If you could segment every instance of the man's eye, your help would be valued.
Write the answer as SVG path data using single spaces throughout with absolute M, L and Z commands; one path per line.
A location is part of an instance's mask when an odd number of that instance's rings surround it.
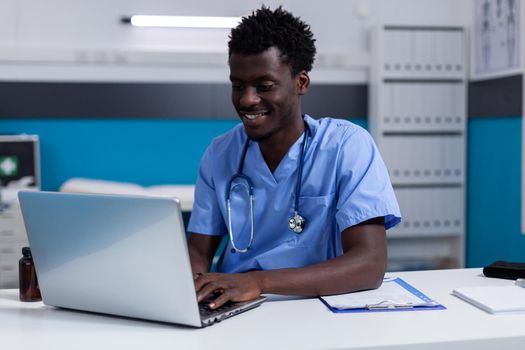
M 273 89 L 274 85 L 275 84 L 262 84 L 258 85 L 258 90 L 263 91 L 269 91 Z
M 241 89 L 243 88 L 242 85 L 232 84 L 232 90 L 237 91 L 243 90 Z

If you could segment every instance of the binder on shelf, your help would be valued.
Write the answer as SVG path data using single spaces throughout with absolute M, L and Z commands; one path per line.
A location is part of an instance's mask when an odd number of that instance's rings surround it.
M 453 46 L 452 50 L 450 51 L 452 55 L 451 62 L 453 66 L 453 70 L 456 75 L 462 75 L 465 69 L 464 64 L 465 60 L 464 57 L 465 53 L 463 48 L 464 46 L 464 37 L 461 32 L 455 32 L 451 41 Z
M 320 299 L 333 313 L 352 313 L 373 312 L 396 311 L 442 310 L 446 308 L 436 301 L 430 298 L 417 289 L 400 278 L 391 277 L 384 280 L 382 285 L 377 289 L 338 295 L 320 297 Z
M 403 74 L 409 74 L 411 69 L 411 51 L 410 38 L 411 34 L 410 31 L 404 30 L 400 30 L 397 37 L 399 46 L 398 49 L 402 54 L 401 59 L 401 68 L 399 72 Z
M 419 132 L 433 131 L 438 132 L 453 132 L 462 133 L 464 129 L 463 121 L 465 96 L 464 87 L 461 82 L 430 82 L 426 81 L 409 83 L 394 81 L 389 81 L 384 84 L 383 97 L 384 103 L 380 112 L 384 131 Z
M 464 139 L 462 135 L 447 135 L 443 136 L 439 135 L 427 136 L 412 135 L 409 137 L 402 135 L 393 135 L 383 139 L 383 157 L 391 172 L 391 179 L 394 184 L 463 184 L 464 152 L 458 150 L 464 149 Z
M 401 53 L 397 43 L 397 36 L 395 31 L 387 31 L 385 34 L 384 43 L 385 47 L 384 54 L 384 70 L 390 74 L 395 69 L 395 65 L 399 65 L 401 58 Z
M 453 235 L 464 230 L 463 218 L 462 214 L 464 210 L 464 202 L 460 201 L 462 194 L 462 188 L 395 188 L 396 196 L 404 216 L 403 223 L 400 227 L 394 228 L 395 232 L 406 234 L 421 235 L 425 236 L 430 235 Z
M 426 68 L 431 57 L 430 48 L 431 50 L 430 41 L 428 40 L 429 32 L 427 31 L 423 31 L 415 31 L 414 36 L 415 55 L 416 59 L 415 58 L 416 64 L 416 71 L 421 74 Z

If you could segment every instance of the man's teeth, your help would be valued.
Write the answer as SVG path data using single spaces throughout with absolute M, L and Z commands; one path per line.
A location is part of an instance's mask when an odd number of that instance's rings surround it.
M 260 113 L 258 114 L 246 114 L 244 115 L 247 119 L 252 120 L 256 119 L 257 118 L 264 115 L 264 113 Z

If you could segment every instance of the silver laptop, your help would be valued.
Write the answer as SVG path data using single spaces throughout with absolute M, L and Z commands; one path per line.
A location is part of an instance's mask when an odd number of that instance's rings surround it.
M 257 306 L 264 301 L 264 297 L 248 302 L 234 303 L 217 312 L 201 307 L 201 312 L 197 302 L 179 201 L 175 199 L 134 196 L 81 194 L 20 191 L 19 198 L 27 233 L 35 264 L 44 303 L 51 306 L 201 327 L 209 325 Z

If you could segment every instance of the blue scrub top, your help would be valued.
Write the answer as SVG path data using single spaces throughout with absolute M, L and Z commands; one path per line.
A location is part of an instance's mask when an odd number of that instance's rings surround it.
M 229 273 L 305 266 L 329 260 L 343 253 L 340 233 L 347 228 L 372 218 L 384 216 L 386 230 L 400 222 L 401 215 L 385 165 L 371 137 L 366 130 L 346 120 L 327 118 L 317 120 L 304 116 L 311 132 L 308 148 L 305 153 L 299 201 L 299 214 L 307 220 L 303 233 L 297 234 L 288 229 L 288 220 L 293 215 L 295 189 L 303 136 L 294 143 L 273 174 L 269 169 L 263 157 L 257 142 L 250 142 L 244 162 L 243 173 L 251 179 L 254 189 L 254 239 L 251 249 L 245 253 L 231 253 L 231 241 L 219 262 L 218 271 Z M 241 123 L 228 132 L 214 139 L 206 151 L 201 161 L 195 191 L 194 205 L 187 231 L 209 235 L 228 235 L 228 215 L 226 205 L 227 184 L 237 171 L 247 136 Z M 233 235 L 236 246 L 241 249 L 247 246 L 250 235 L 250 206 L 245 186 L 236 186 L 231 194 Z

